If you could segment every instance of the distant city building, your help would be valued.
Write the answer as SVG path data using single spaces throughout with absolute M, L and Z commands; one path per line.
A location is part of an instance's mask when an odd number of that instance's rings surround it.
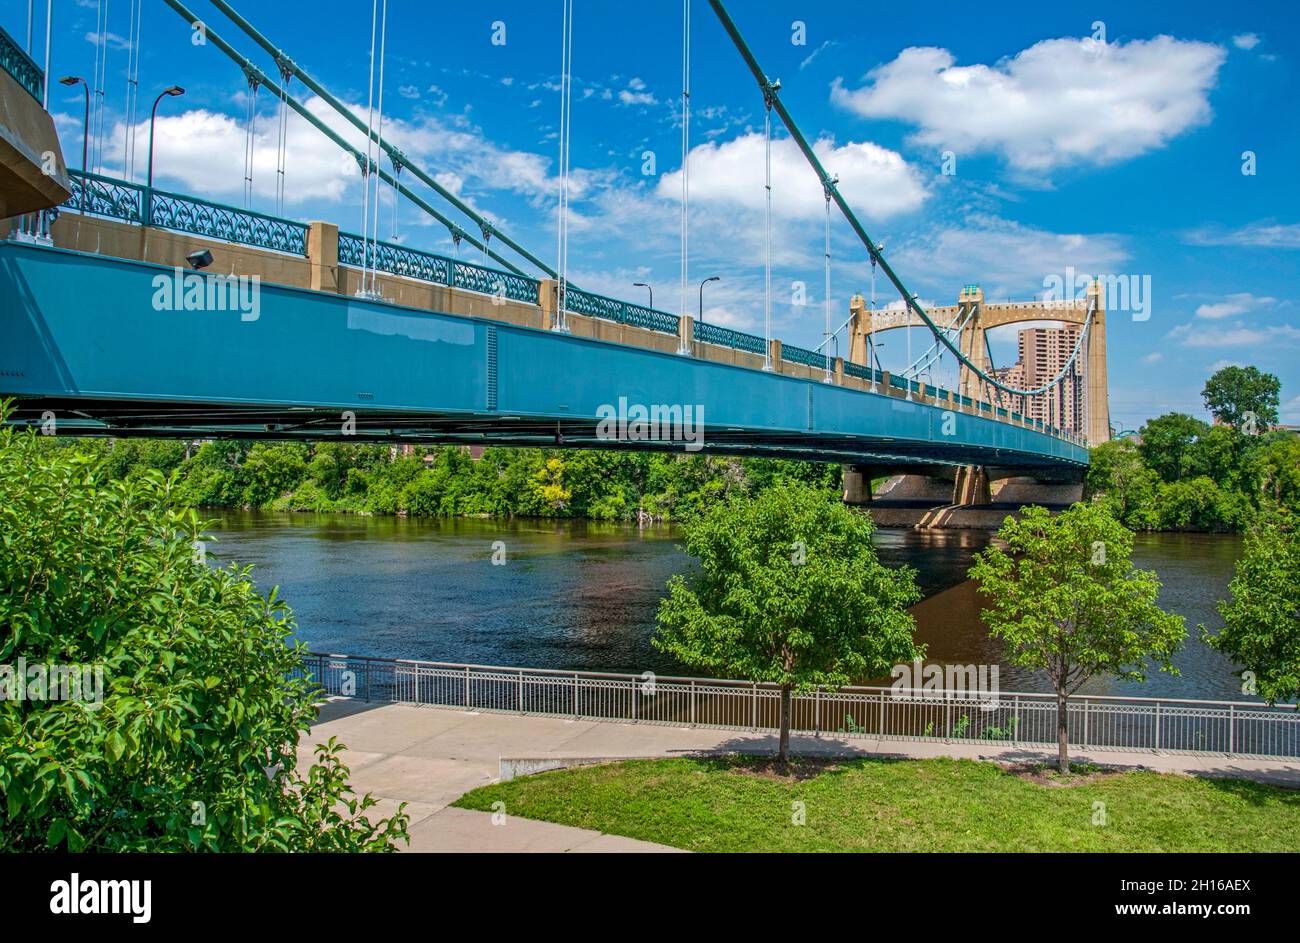
M 1029 328 L 1018 332 L 1019 358 L 1013 366 L 992 370 L 991 375 L 1000 382 L 1021 389 L 1035 389 L 1052 381 L 1066 366 L 1080 339 L 1080 328 L 1075 325 L 1056 328 Z M 1081 354 L 1074 360 L 1061 383 L 1045 393 L 1034 397 L 1025 397 L 1000 390 L 994 390 L 996 405 L 1021 413 L 1029 418 L 1070 431 L 1081 432 L 1086 428 L 1086 406 L 1084 398 L 1084 358 Z

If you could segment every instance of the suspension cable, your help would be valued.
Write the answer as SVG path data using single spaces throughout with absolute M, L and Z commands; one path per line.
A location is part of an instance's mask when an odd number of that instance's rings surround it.
M 393 202 L 392 213 L 392 241 L 396 244 L 398 237 L 399 183 L 398 179 L 403 166 L 401 151 L 394 151 L 390 156 L 392 167 L 392 198 Z
M 131 0 L 130 21 L 127 40 L 128 44 L 125 121 L 123 147 L 123 178 L 129 181 L 133 179 L 136 139 L 136 116 L 138 108 L 138 85 L 140 57 L 139 48 L 143 15 L 141 8 L 141 0 Z
M 772 110 L 775 94 L 779 87 L 779 81 L 775 83 L 766 83 L 763 88 L 765 119 L 765 224 L 764 229 L 765 251 L 765 289 L 764 298 L 765 320 L 765 348 L 763 369 L 767 371 L 774 370 L 771 358 L 772 324 L 771 314 L 772 270 L 772 225 L 771 198 L 772 194 L 771 171 Z
M 688 284 L 689 194 L 689 141 L 690 105 L 690 0 L 683 0 L 682 47 L 682 182 L 680 232 L 681 251 L 680 274 L 680 316 L 688 316 Z
M 254 164 L 256 132 L 255 128 L 257 109 L 257 96 L 259 85 L 259 80 L 256 74 L 250 71 L 246 73 L 249 91 L 246 112 L 245 169 L 244 179 L 245 183 L 245 209 L 252 209 Z
M 96 173 L 102 172 L 102 144 L 104 109 L 103 104 L 105 93 L 107 61 L 107 28 L 109 0 L 97 0 L 97 24 L 95 38 L 95 56 L 93 78 L 93 111 L 92 118 L 93 140 L 93 159 L 91 163 Z
M 287 162 L 288 105 L 287 100 L 289 84 L 292 78 L 291 70 L 286 62 L 277 62 L 281 78 L 278 123 L 277 157 L 276 204 L 277 215 L 283 215 Z
M 825 205 L 824 251 L 824 304 L 825 326 L 823 346 L 831 339 L 830 325 L 831 321 L 831 213 L 830 206 L 831 198 L 829 189 L 824 187 Z M 832 382 L 832 363 L 829 345 L 827 347 L 825 357 L 825 373 L 824 382 Z M 839 178 L 835 178 L 832 183 L 837 182 Z
M 375 155 L 377 164 L 382 158 L 382 151 L 384 116 L 384 79 L 386 59 L 386 28 L 388 0 L 383 0 L 380 30 L 377 116 L 377 141 Z M 376 258 L 372 264 L 370 276 L 371 280 L 370 289 L 372 295 L 378 296 L 378 261 L 377 263 L 381 181 L 377 173 L 374 178 L 374 195 L 372 203 L 373 225 L 371 244 Z
M 366 292 L 370 253 L 368 240 L 370 215 L 369 210 L 370 189 L 369 180 L 372 164 L 374 109 L 374 64 L 378 16 L 378 0 L 372 0 L 372 30 L 369 57 L 367 124 L 365 163 L 362 169 L 363 200 L 361 230 L 362 242 L 362 270 L 360 284 L 356 293 L 363 296 Z
M 931 331 L 957 358 L 974 372 L 997 388 L 1013 393 L 1020 391 L 991 377 L 981 368 L 970 362 L 942 331 L 906 287 L 875 245 L 836 186 L 829 184 L 829 176 L 810 145 L 777 95 L 780 83 L 770 83 L 727 11 L 721 0 L 709 0 L 710 5 L 765 94 L 765 102 L 776 111 L 798 147 L 825 186 L 829 186 L 833 198 L 853 230 L 867 249 L 873 262 L 877 263 L 902 297 L 905 308 L 914 311 Z
M 566 311 L 567 299 L 567 283 L 569 184 L 572 48 L 573 0 L 563 0 L 562 7 L 560 101 L 561 110 L 559 132 L 559 192 L 557 230 L 557 286 L 555 322 L 554 329 L 560 331 L 568 331 Z

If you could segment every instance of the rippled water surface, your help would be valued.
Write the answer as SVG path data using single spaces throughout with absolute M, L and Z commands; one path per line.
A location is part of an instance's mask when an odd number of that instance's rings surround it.
M 673 530 L 573 521 L 437 521 L 333 515 L 214 512 L 217 557 L 255 566 L 255 578 L 265 590 L 277 584 L 296 614 L 299 636 L 315 651 L 498 665 L 671 674 L 692 674 L 650 646 L 657 605 L 669 576 L 693 567 Z M 1196 640 L 1198 622 L 1217 628 L 1216 601 L 1225 594 L 1240 547 L 1238 538 L 1201 535 L 1138 535 L 1134 554 L 1137 565 L 1160 573 L 1162 605 L 1186 617 L 1190 640 L 1177 660 L 1181 677 L 1153 673 L 1145 684 L 1095 683 L 1089 691 L 1139 695 L 1240 699 L 1239 684 L 1228 661 Z M 980 599 L 965 576 L 972 554 L 988 544 L 989 534 L 978 531 L 927 532 L 882 530 L 875 537 L 883 562 L 913 566 L 927 599 L 917 607 L 918 637 L 928 645 L 928 660 L 960 664 L 999 664 L 1003 690 L 1048 690 L 1044 678 L 1006 665 L 979 618 Z M 504 545 L 505 565 L 492 565 L 494 542 Z

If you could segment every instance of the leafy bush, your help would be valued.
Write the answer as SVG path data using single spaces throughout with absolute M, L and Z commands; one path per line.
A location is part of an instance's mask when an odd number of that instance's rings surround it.
M 300 650 L 291 640 L 292 614 L 278 598 L 259 594 L 246 570 L 210 568 L 195 558 L 202 525 L 193 512 L 174 508 L 173 483 L 153 470 L 110 481 L 102 462 L 70 448 L 48 448 L 35 434 L 0 428 L 0 667 L 7 697 L 0 701 L 0 842 L 6 850 L 123 851 L 245 850 L 320 851 L 388 850 L 406 835 L 406 813 L 372 823 L 365 814 L 374 800 L 353 795 L 335 741 L 318 748 L 315 762 L 300 767 L 296 743 L 315 716 L 316 687 L 300 676 Z M 83 666 L 87 683 L 74 698 L 55 700 L 28 688 L 21 700 L 15 685 L 20 659 L 30 666 Z

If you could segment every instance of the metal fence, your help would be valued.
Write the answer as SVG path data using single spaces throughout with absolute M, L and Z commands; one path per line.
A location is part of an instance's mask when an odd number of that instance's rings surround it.
M 43 100 L 44 73 L 41 69 L 12 36 L 0 27 L 0 68 L 7 72 L 34 98 L 39 102 Z
M 772 685 L 740 681 L 454 664 L 314 653 L 305 655 L 302 670 L 328 694 L 376 701 L 582 719 L 745 730 L 777 730 L 781 690 Z M 1057 734 L 1057 703 L 1053 694 L 1003 692 L 946 697 L 942 693 L 870 687 L 852 687 L 835 690 L 819 689 L 792 697 L 792 728 L 795 732 L 853 737 L 1055 747 Z M 1293 705 L 1270 707 L 1260 703 L 1094 696 L 1070 697 L 1067 708 L 1069 741 L 1075 747 L 1138 752 L 1210 754 L 1254 758 L 1300 758 L 1300 714 Z

